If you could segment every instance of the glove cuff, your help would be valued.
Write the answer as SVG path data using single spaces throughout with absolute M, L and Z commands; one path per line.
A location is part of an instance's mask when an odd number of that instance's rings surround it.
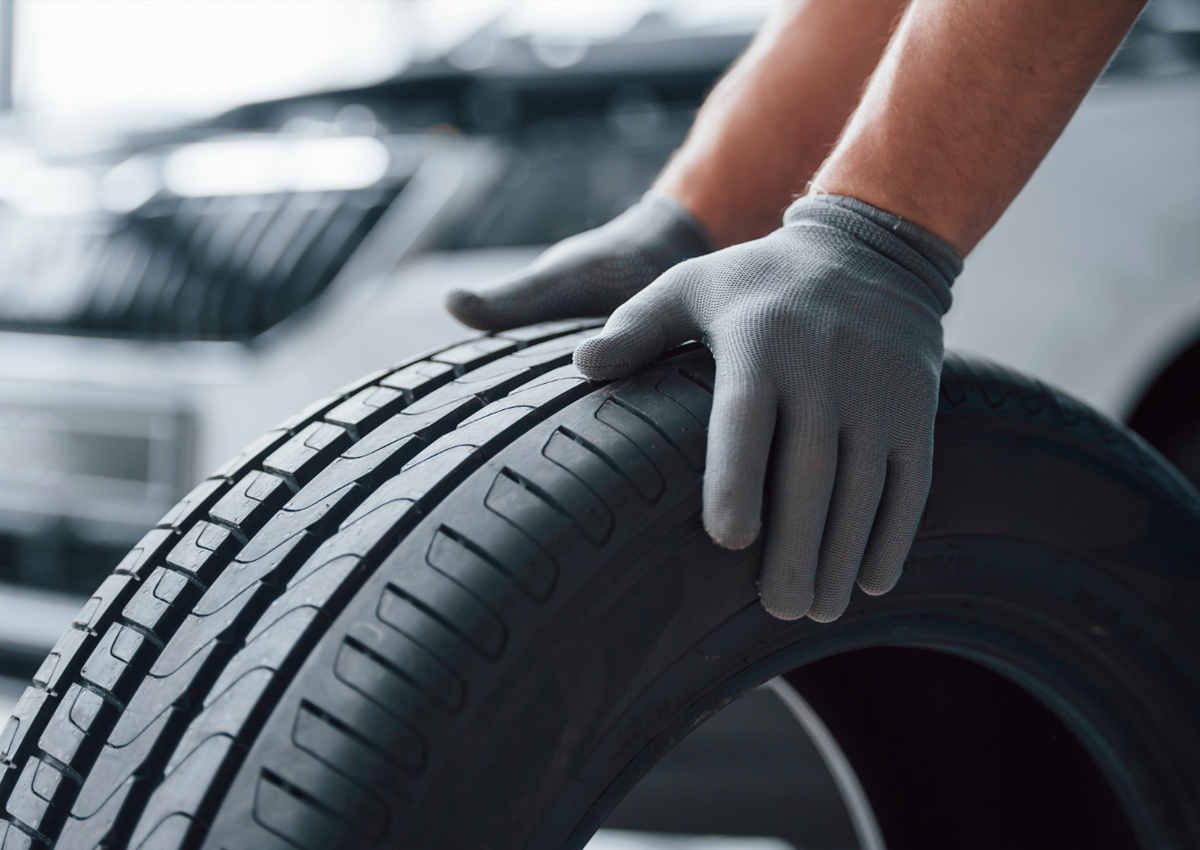
M 866 243 L 893 261 L 902 266 L 926 283 L 942 303 L 943 311 L 948 310 L 952 300 L 950 288 L 963 267 L 962 257 L 952 245 L 913 223 L 854 198 L 836 195 L 821 194 L 800 198 L 786 210 L 783 220 L 784 227 L 812 222 L 834 227 Z

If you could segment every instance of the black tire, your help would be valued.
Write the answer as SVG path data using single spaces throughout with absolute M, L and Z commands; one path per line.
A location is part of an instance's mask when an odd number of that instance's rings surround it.
M 758 548 L 728 553 L 709 542 L 697 519 L 713 363 L 704 348 L 688 345 L 632 377 L 606 385 L 584 382 L 568 363 L 572 349 L 594 324 L 571 321 L 485 337 L 371 376 L 282 424 L 198 487 L 114 570 L 42 666 L 0 739 L 1 847 L 95 848 L 579 848 L 637 779 L 695 725 L 747 690 L 785 671 L 824 716 L 859 772 L 891 848 L 953 846 L 1200 848 L 1200 496 L 1141 439 L 1061 393 L 981 361 L 950 355 L 943 373 L 934 486 L 900 585 L 882 598 L 856 594 L 847 613 L 832 625 L 772 620 L 757 601 Z M 963 759 L 1009 768 L 1015 781 L 994 782 Z

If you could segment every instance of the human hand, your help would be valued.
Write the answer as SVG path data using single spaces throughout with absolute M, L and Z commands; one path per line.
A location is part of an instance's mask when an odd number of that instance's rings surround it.
M 602 227 L 573 236 L 549 248 L 527 268 L 475 289 L 455 289 L 446 296 L 447 310 L 461 322 L 476 329 L 496 331 L 554 319 L 607 315 L 678 262 L 708 253 L 715 247 L 704 229 L 672 197 L 652 190 L 630 209 Z
M 759 591 L 766 610 L 782 619 L 834 620 L 845 612 L 855 580 L 866 593 L 881 594 L 895 586 L 919 521 L 930 484 L 934 420 L 943 354 L 942 316 L 951 304 L 950 284 L 961 269 L 961 258 L 950 245 L 901 219 L 849 198 L 819 196 L 798 201 L 786 213 L 783 227 L 766 237 L 679 264 L 616 310 L 599 336 L 580 344 L 573 359 L 582 373 L 599 380 L 620 377 L 648 363 L 666 349 L 690 339 L 702 339 L 715 355 L 716 378 L 703 489 L 703 522 L 718 545 L 735 550 L 750 545 L 759 535 L 765 479 L 772 442 L 769 525 Z

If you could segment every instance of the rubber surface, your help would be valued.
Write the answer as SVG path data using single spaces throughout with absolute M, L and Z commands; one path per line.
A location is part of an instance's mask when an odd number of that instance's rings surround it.
M 0 847 L 117 848 L 579 848 L 637 777 L 702 718 L 777 673 L 870 646 L 923 647 L 965 656 L 1021 683 L 1078 735 L 1143 847 L 1200 847 L 1200 496 L 1142 440 L 1062 394 L 979 361 L 949 356 L 943 376 L 934 489 L 898 590 L 879 599 L 856 594 L 847 615 L 830 626 L 773 621 L 756 601 L 757 547 L 733 554 L 714 547 L 697 519 L 713 364 L 705 349 L 688 345 L 639 374 L 606 386 L 585 382 L 569 364 L 571 351 L 595 323 L 565 322 L 477 339 L 367 377 L 279 426 L 191 492 L 106 579 L 43 665 L 2 735 Z

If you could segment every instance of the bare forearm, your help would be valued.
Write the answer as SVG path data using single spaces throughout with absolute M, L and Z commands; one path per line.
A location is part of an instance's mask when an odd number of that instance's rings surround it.
M 842 139 L 814 181 L 821 191 L 851 196 L 908 219 L 947 240 L 965 255 L 978 243 L 1019 192 L 1053 144 L 1144 5 L 1145 0 L 969 0 L 950 2 L 916 0 L 907 12 Z
M 785 5 L 706 100 L 685 143 L 657 181 L 656 188 L 674 197 L 697 218 L 722 247 L 762 236 L 777 227 L 782 211 L 803 188 L 830 150 L 858 102 L 865 82 L 883 53 L 890 30 L 908 0 L 806 0 Z

